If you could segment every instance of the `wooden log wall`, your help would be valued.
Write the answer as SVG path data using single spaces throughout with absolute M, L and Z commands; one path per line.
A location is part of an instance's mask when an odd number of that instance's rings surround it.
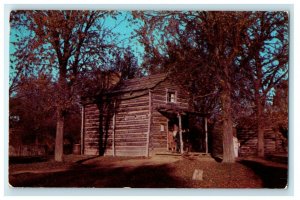
M 188 109 L 189 105 L 188 100 L 188 94 L 184 92 L 185 91 L 179 89 L 179 87 L 166 80 L 166 81 L 162 82 L 155 87 L 152 91 L 152 117 L 151 124 L 150 141 L 150 145 L 149 147 L 152 154 L 156 152 L 160 152 L 167 151 L 167 139 L 168 119 L 159 112 L 158 113 L 157 108 L 166 105 L 167 101 L 167 91 L 168 89 L 176 92 L 177 97 L 176 98 L 176 105 L 180 106 L 180 107 Z M 161 131 L 161 126 L 164 126 L 164 131 Z
M 257 154 L 257 133 L 255 130 L 243 129 L 238 129 L 237 134 L 238 139 L 240 143 L 239 156 L 243 157 L 252 156 L 256 156 Z M 271 155 L 277 153 L 282 153 L 287 151 L 287 150 L 283 144 L 285 142 L 284 138 L 280 137 L 280 133 L 277 132 L 271 129 L 266 129 L 265 132 L 264 136 L 265 152 L 266 155 Z
M 133 92 L 130 96 L 130 93 L 127 93 L 121 96 L 121 100 L 119 100 L 118 107 L 116 112 L 115 131 L 115 156 L 146 156 L 146 149 L 148 125 L 149 107 L 149 98 L 148 91 L 143 93 L 139 92 Z
M 87 155 L 99 155 L 101 151 L 98 151 L 102 148 L 103 149 L 105 154 L 111 154 L 112 148 L 112 122 L 111 117 L 107 117 L 105 110 L 103 113 L 102 126 L 103 133 L 102 136 L 102 142 L 100 142 L 100 123 L 99 110 L 96 104 L 87 104 L 89 105 L 85 105 L 84 122 L 84 137 L 83 135 L 84 141 L 84 154 Z
M 116 102 L 115 118 L 112 113 L 110 113 L 108 132 L 106 138 L 104 133 L 102 141 L 106 143 L 104 155 L 127 156 L 146 156 L 146 147 L 148 126 L 149 104 L 148 92 L 134 92 L 132 93 L 126 93 L 119 97 L 120 98 Z M 89 155 L 99 155 L 99 135 L 99 110 L 96 104 L 90 104 L 85 106 L 84 141 L 84 154 Z M 103 128 L 105 131 L 105 122 L 103 122 Z M 113 112 L 113 110 L 111 110 L 107 112 Z M 113 124 L 113 118 L 115 121 Z M 112 128 L 114 123 L 114 129 Z
M 185 108 L 189 108 L 188 95 L 180 90 L 174 85 L 167 81 L 159 83 L 149 94 L 149 90 L 143 90 L 139 91 L 127 92 L 119 96 L 116 104 L 115 117 L 110 118 L 107 139 L 103 137 L 103 141 L 106 141 L 106 146 L 104 155 L 129 156 L 148 156 L 147 148 L 150 152 L 157 151 L 167 151 L 167 142 L 168 120 L 167 118 L 157 111 L 157 108 L 167 104 L 167 88 L 176 92 L 176 105 Z M 85 105 L 84 140 L 84 154 L 89 155 L 99 155 L 99 123 L 99 110 L 96 104 Z M 161 132 L 161 126 L 164 126 L 164 130 Z M 147 145 L 148 137 L 149 139 L 149 149 Z M 151 112 L 148 111 L 151 106 Z M 151 101 L 149 98 L 151 95 Z M 107 112 L 112 112 L 111 110 Z
M 98 132 L 99 124 L 99 111 L 96 104 L 92 104 L 90 105 L 85 105 L 85 111 L 84 116 L 85 120 L 84 125 L 84 154 L 89 155 L 99 155 L 99 142 L 98 144 L 99 138 L 99 130 Z
M 273 130 L 269 129 L 270 130 L 265 130 L 264 136 L 265 148 L 264 146 L 265 152 L 266 155 L 271 154 L 275 152 L 276 152 L 276 135 Z
M 237 131 L 237 137 L 240 143 L 239 151 L 239 155 L 240 157 L 255 156 L 257 155 L 257 132 L 254 130 L 240 129 L 238 130 Z

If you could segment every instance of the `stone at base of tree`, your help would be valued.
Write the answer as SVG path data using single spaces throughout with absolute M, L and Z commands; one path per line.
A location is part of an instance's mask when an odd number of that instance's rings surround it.
M 195 169 L 193 175 L 192 180 L 203 180 L 203 170 L 197 169 Z

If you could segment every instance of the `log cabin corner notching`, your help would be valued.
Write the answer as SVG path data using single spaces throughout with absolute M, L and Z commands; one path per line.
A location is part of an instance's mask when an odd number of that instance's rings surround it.
M 82 108 L 82 116 L 81 153 L 87 155 L 102 155 L 125 156 L 148 156 L 158 152 L 166 152 L 169 148 L 168 136 L 169 132 L 169 121 L 175 115 L 179 121 L 179 126 L 180 140 L 182 144 L 182 137 L 181 116 L 190 110 L 189 97 L 188 93 L 175 84 L 168 78 L 166 74 L 159 74 L 146 77 L 127 80 L 122 82 L 108 94 L 111 98 L 106 98 L 100 106 L 94 101 L 83 101 Z M 181 152 L 183 151 L 181 143 Z

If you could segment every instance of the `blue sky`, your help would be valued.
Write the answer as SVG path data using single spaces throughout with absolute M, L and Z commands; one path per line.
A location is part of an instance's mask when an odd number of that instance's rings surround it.
M 131 23 L 128 21 L 133 19 L 133 17 L 130 11 L 119 11 L 120 14 L 118 15 L 116 19 L 109 17 L 106 21 L 104 25 L 105 26 L 109 28 L 113 28 L 116 24 L 117 26 L 112 30 L 116 33 L 117 33 L 121 34 L 117 41 L 112 41 L 115 42 L 119 45 L 118 46 L 126 48 L 130 46 L 131 47 L 133 52 L 137 58 L 138 59 L 138 63 L 141 64 L 142 60 L 142 59 L 139 54 L 143 54 L 144 50 L 143 46 L 140 44 L 136 37 L 131 37 L 134 33 L 135 35 L 135 30 L 139 29 L 142 24 L 143 26 L 143 22 L 137 23 Z
M 112 40 L 111 42 L 122 48 L 126 48 L 131 47 L 132 52 L 135 56 L 137 59 L 139 65 L 141 64 L 143 59 L 142 58 L 144 51 L 144 49 L 142 45 L 141 45 L 136 37 L 131 37 L 135 32 L 143 23 L 142 22 L 134 23 L 130 23 L 130 20 L 133 20 L 133 15 L 132 17 L 131 11 L 119 11 L 119 13 L 116 18 L 109 17 L 105 19 L 103 26 L 108 29 L 112 29 L 113 33 L 119 34 L 119 37 L 110 40 Z M 10 58 L 13 58 L 12 54 L 15 52 L 15 47 L 12 43 L 12 42 L 16 42 L 17 38 L 21 39 L 29 35 L 30 34 L 28 30 L 23 29 L 20 31 L 15 29 L 11 29 L 10 36 L 10 43 L 9 48 L 10 54 Z M 104 21 L 100 19 L 100 24 Z

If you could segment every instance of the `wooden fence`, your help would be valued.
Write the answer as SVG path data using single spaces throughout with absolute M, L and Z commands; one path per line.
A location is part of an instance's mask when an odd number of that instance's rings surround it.
M 253 130 L 247 129 L 238 129 L 237 132 L 237 136 L 240 143 L 239 154 L 239 156 L 245 157 L 248 156 L 256 156 L 257 154 L 257 132 Z M 278 153 L 286 153 L 287 151 L 287 139 L 283 137 L 280 133 L 271 129 L 266 129 L 265 132 L 264 137 L 265 155 L 270 155 Z

